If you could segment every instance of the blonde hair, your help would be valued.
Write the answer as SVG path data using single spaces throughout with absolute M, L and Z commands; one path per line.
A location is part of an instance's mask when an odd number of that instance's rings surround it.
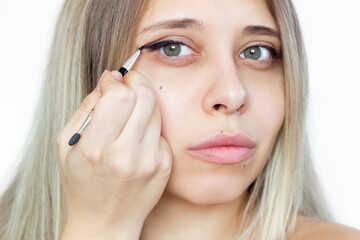
M 12 182 L 2 196 L 0 204 L 0 238 L 9 240 L 32 239 L 59 239 L 66 216 L 58 169 L 56 139 L 58 133 L 68 121 L 85 96 L 95 88 L 97 80 L 104 69 L 118 69 L 134 48 L 132 44 L 135 37 L 135 31 L 143 13 L 147 7 L 147 1 L 137 0 L 110 0 L 106 1 L 96 0 L 66 0 L 59 16 L 47 67 L 47 72 L 43 85 L 32 128 L 23 150 L 22 161 Z M 302 215 L 331 221 L 311 160 L 311 153 L 306 132 L 306 113 L 308 102 L 308 86 L 307 65 L 303 42 L 296 13 L 290 0 L 268 0 L 267 3 L 280 28 L 283 45 L 283 55 L 286 96 L 285 119 L 265 168 L 249 188 L 250 196 L 241 227 L 247 225 L 241 236 L 242 239 L 287 239 L 294 230 L 297 216 Z

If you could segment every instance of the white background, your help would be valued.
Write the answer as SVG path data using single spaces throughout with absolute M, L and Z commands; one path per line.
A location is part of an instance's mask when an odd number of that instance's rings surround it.
M 315 164 L 326 193 L 338 222 L 360 229 L 360 155 L 359 151 L 360 143 L 360 16 L 360 2 L 356 0 L 294 0 L 303 30 L 309 60 L 310 74 L 310 108 L 308 125 L 311 143 L 314 152 Z M 1 151 L 0 166 L 0 191 L 3 191 L 13 173 L 18 161 L 17 157 L 27 135 L 34 112 L 34 108 L 39 94 L 38 90 L 43 76 L 49 45 L 51 40 L 56 18 L 63 0 L 34 0 L 30 1 L 20 0 L 15 1 L 5 0 L 0 0 L 0 110 L 0 147 Z

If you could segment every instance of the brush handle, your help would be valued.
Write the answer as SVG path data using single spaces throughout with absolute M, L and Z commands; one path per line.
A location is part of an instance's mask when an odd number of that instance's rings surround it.
M 82 125 L 77 133 L 74 134 L 71 139 L 70 139 L 68 144 L 71 146 L 72 146 L 78 142 L 81 136 L 81 134 L 86 127 L 89 123 L 91 119 L 94 108 L 93 108 Z
M 119 71 L 122 75 L 124 78 L 124 76 L 128 71 L 126 68 L 122 67 L 119 69 Z
M 143 47 L 138 48 L 136 51 L 124 64 L 119 70 L 119 71 L 122 75 L 124 77 L 127 72 L 132 68 L 140 54 L 141 50 Z M 83 131 L 89 123 L 90 122 L 93 111 L 93 108 L 91 111 L 77 133 L 75 133 L 69 141 L 68 145 L 72 146 L 77 143 L 80 139 L 81 135 Z

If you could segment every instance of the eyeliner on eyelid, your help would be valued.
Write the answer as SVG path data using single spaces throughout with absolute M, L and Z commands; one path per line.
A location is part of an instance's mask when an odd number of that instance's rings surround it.
M 162 41 L 150 44 L 143 46 L 143 49 L 146 49 L 155 50 L 161 47 L 163 47 L 169 44 L 178 44 L 185 45 L 185 44 L 179 41 L 169 40 L 165 40 L 163 41 Z

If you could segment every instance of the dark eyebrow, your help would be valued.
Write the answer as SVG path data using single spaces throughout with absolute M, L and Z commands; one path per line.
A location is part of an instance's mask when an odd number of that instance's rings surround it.
M 253 25 L 251 26 L 247 26 L 243 31 L 244 34 L 257 35 L 262 35 L 273 36 L 278 38 L 281 39 L 281 36 L 279 31 L 269 27 L 258 25 Z
M 165 29 L 173 29 L 177 28 L 184 29 L 192 29 L 200 31 L 204 29 L 203 24 L 201 20 L 194 19 L 188 18 L 184 18 L 180 19 L 174 19 L 162 21 L 154 24 L 143 29 L 139 34 L 141 34 L 148 31 L 158 30 Z

